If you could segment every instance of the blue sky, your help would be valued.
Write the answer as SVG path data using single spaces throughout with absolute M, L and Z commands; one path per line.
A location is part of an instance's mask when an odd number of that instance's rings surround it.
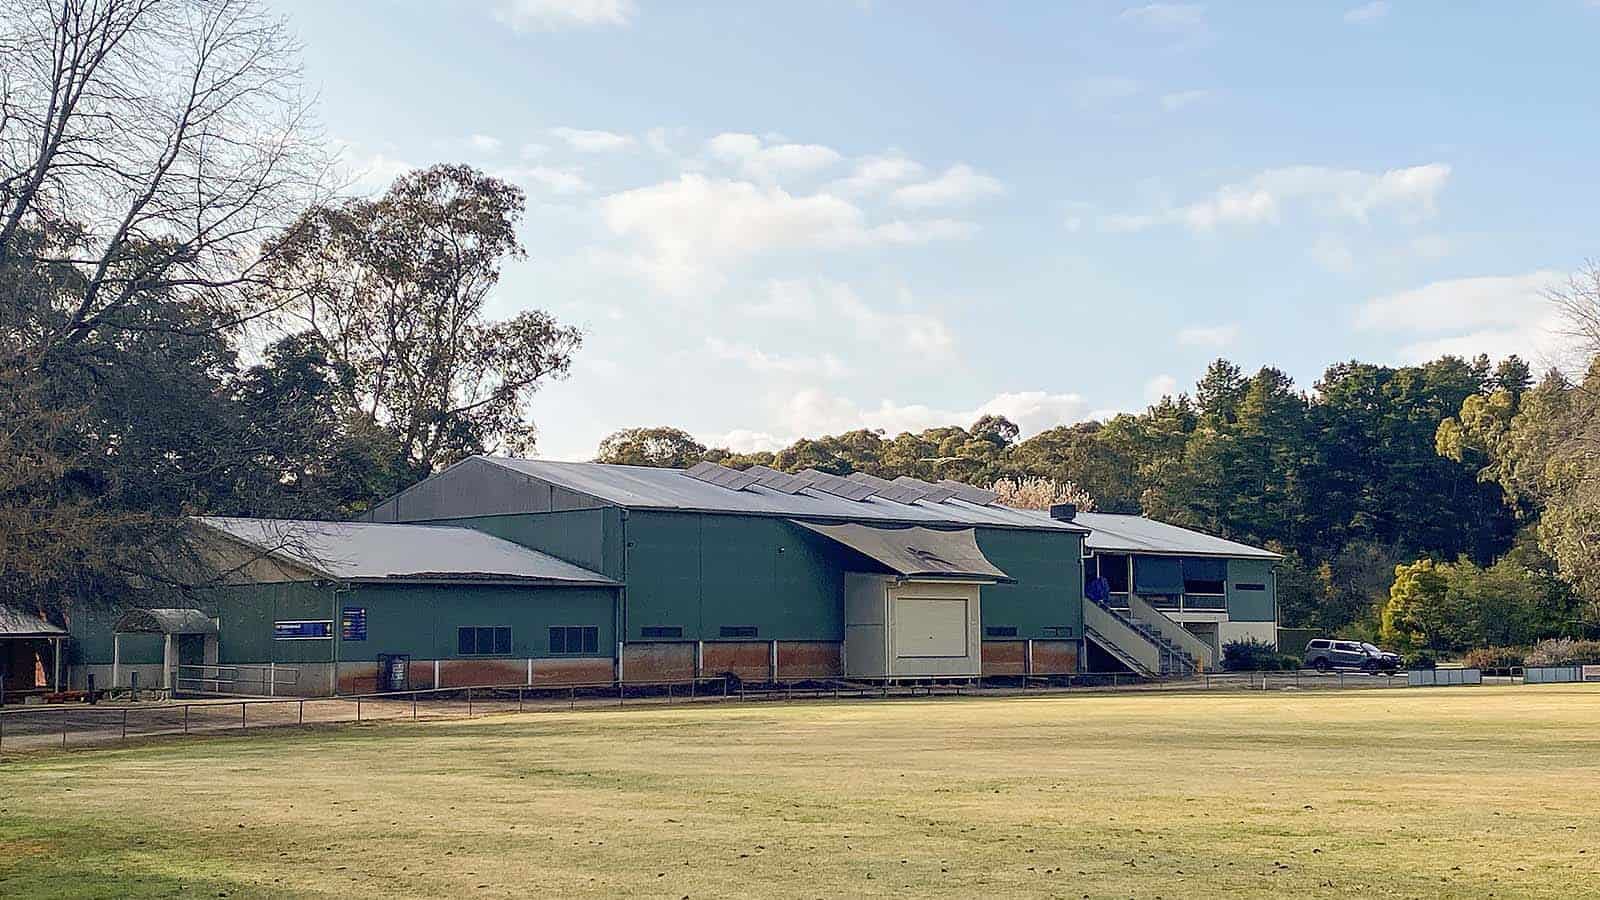
M 362 189 L 377 189 L 404 168 L 463 160 L 527 189 L 526 261 L 510 264 L 491 306 L 496 314 L 542 307 L 588 332 L 571 378 L 545 388 L 532 403 L 543 456 L 587 459 L 602 436 L 623 426 L 671 424 L 735 449 L 774 448 L 801 436 L 870 426 L 898 432 L 1004 412 L 1028 431 L 1144 406 L 1152 397 L 1189 386 L 1213 357 L 1282 368 L 1308 389 L 1327 364 L 1352 358 L 1401 364 L 1448 352 L 1551 356 L 1545 289 L 1600 252 L 1595 227 L 1599 2 L 1243 4 L 837 2 L 696 4 L 639 0 L 348 1 L 283 3 L 301 39 L 325 129 Z

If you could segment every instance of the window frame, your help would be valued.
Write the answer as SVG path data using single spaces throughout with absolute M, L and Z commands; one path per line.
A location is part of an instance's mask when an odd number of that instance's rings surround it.
M 456 657 L 487 658 L 509 658 L 515 655 L 515 636 L 511 625 L 458 625 Z M 489 632 L 489 651 L 480 650 L 479 638 L 484 631 Z M 465 649 L 464 636 L 470 632 L 473 637 L 471 650 Z M 500 637 L 503 632 L 505 639 L 505 649 L 500 651 Z
M 598 625 L 553 625 L 548 627 L 547 638 L 547 652 L 552 656 L 593 656 L 599 654 Z M 557 649 L 556 636 L 559 632 L 561 649 Z
M 676 626 L 656 625 L 654 626 L 640 626 L 641 640 L 665 640 L 682 639 L 684 635 L 684 626 Z

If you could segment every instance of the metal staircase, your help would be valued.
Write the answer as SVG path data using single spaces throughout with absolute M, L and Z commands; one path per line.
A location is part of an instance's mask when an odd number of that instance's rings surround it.
M 1136 673 L 1150 677 L 1188 677 L 1198 673 L 1200 666 L 1192 655 L 1148 623 L 1113 608 L 1103 602 L 1085 599 L 1084 635 Z

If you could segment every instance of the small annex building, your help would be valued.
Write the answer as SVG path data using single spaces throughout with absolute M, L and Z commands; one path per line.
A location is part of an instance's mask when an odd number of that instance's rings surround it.
M 1123 668 L 1148 675 L 1183 675 L 1215 667 L 1223 642 L 1245 634 L 1271 641 L 1276 617 L 1274 554 L 1134 516 L 1008 509 L 991 492 L 959 483 L 698 464 L 688 470 L 473 456 L 377 504 L 358 522 L 335 523 L 204 517 L 193 522 L 215 576 L 181 616 L 153 610 L 74 620 L 72 683 L 125 684 L 136 671 L 142 684 L 176 686 L 200 672 L 206 690 L 303 695 L 491 684 L 662 682 L 731 674 L 746 680 L 1044 677 Z M 1104 576 L 1112 590 L 1103 601 L 1088 600 L 1086 587 Z

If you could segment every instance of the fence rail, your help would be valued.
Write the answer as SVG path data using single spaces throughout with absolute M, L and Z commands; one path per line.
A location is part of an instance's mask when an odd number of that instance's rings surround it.
M 68 704 L 0 710 L 0 751 L 101 744 L 148 736 L 214 733 L 268 727 L 406 720 L 471 718 L 492 713 L 591 709 L 649 703 L 744 702 L 976 694 L 999 696 L 1057 691 L 1128 690 L 1164 692 L 1238 690 L 1386 689 L 1407 687 L 1407 675 L 1301 671 L 1282 672 L 1208 673 L 1194 677 L 1159 679 L 1118 672 L 974 679 L 872 680 L 821 679 L 800 681 L 751 683 L 723 677 L 665 682 L 594 682 L 558 685 L 479 685 L 369 694 L 302 698 L 221 696 L 207 699 L 154 703 Z

